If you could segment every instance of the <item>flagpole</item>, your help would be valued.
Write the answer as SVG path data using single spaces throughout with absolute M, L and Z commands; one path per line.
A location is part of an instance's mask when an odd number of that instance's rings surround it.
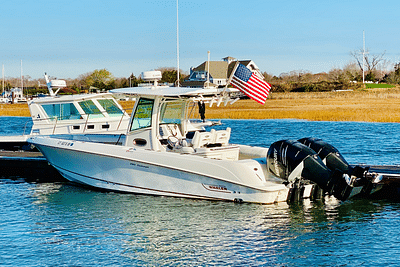
M 228 80 L 225 86 L 225 90 L 230 83 L 234 74 L 236 71 L 239 65 L 239 61 L 237 60 Z
M 239 65 L 239 61 L 237 60 L 228 80 L 224 88 L 224 89 L 221 93 L 222 97 L 225 93 L 227 88 L 231 81 L 233 76 Z

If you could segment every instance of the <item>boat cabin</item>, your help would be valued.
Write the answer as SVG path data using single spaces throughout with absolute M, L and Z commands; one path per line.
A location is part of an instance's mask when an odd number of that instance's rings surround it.
M 234 146 L 229 144 L 230 132 L 230 128 L 223 130 L 214 130 L 206 131 L 204 126 L 211 126 L 212 122 L 204 122 L 198 119 L 198 102 L 204 104 L 201 97 L 191 97 L 179 95 L 142 95 L 137 97 L 136 102 L 129 126 L 125 145 L 129 147 L 138 147 L 146 149 L 164 152 L 170 152 L 186 154 L 191 154 L 215 159 L 234 160 L 238 160 L 239 152 L 239 146 Z
M 108 93 L 102 94 L 71 95 L 67 96 L 54 96 L 38 98 L 32 100 L 28 103 L 33 123 L 31 134 L 39 134 L 43 135 L 56 134 L 70 134 L 93 133 L 120 132 L 125 134 L 129 120 L 129 116 L 122 108 L 115 99 L 112 94 Z

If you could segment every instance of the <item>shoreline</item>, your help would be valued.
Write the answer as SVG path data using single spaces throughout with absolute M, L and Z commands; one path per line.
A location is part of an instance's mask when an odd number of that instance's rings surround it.
M 264 106 L 252 100 L 239 100 L 235 104 L 224 106 L 223 102 L 218 108 L 215 103 L 212 108 L 206 105 L 206 119 L 295 119 L 313 121 L 343 121 L 366 122 L 400 122 L 400 89 L 377 89 L 372 90 L 337 92 L 293 93 L 271 93 Z M 9 116 L 30 117 L 28 105 L 24 104 L 0 104 L 0 116 Z M 133 107 L 133 101 L 120 101 L 121 106 L 130 113 Z

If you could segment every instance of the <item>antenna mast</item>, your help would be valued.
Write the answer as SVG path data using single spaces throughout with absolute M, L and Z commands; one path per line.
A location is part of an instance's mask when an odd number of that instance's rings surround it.
M 22 63 L 22 59 L 21 62 L 21 83 L 22 95 L 23 93 L 23 74 Z
M 177 21 L 177 87 L 180 87 L 180 81 L 179 68 L 180 70 L 179 61 L 179 12 L 178 5 L 179 7 L 178 0 L 176 2 Z

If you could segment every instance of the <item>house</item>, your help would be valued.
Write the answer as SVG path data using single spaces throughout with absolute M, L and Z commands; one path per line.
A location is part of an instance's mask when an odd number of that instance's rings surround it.
M 193 87 L 202 87 L 206 86 L 207 79 L 210 82 L 209 87 L 225 87 L 234 68 L 238 60 L 232 57 L 226 57 L 219 61 L 206 61 L 201 64 L 195 68 L 191 68 L 189 76 L 182 82 L 182 86 Z M 238 62 L 247 67 L 254 73 L 263 79 L 263 76 L 256 64 L 251 60 L 242 60 Z

